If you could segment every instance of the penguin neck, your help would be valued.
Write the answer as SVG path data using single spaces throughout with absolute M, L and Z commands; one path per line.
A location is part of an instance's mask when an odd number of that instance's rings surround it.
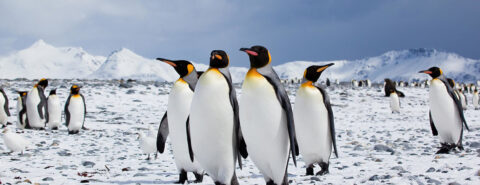
M 197 70 L 194 70 L 185 76 L 181 78 L 178 79 L 181 80 L 186 83 L 193 89 L 195 89 L 196 84 L 198 80 L 198 75 L 196 71 Z
M 314 87 L 313 82 L 309 80 L 305 80 L 302 84 L 301 87 L 304 88 L 313 88 Z

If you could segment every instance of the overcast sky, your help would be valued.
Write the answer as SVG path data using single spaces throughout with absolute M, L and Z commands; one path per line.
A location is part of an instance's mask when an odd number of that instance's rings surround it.
M 108 56 L 112 51 L 123 47 L 128 48 L 141 55 L 150 58 L 162 57 L 176 59 L 185 59 L 208 64 L 208 57 L 211 50 L 218 49 L 225 50 L 230 56 L 231 63 L 236 66 L 248 66 L 248 57 L 237 49 L 254 45 L 264 45 L 270 50 L 274 64 L 298 60 L 318 61 L 322 60 L 355 59 L 379 55 L 387 51 L 422 47 L 454 52 L 469 58 L 480 59 L 480 1 L 476 0 L 449 1 L 441 0 L 371 0 L 367 1 L 353 0 L 304 0 L 300 1 L 250 0 L 173 0 L 169 1 L 89 0 L 41 0 L 1 0 L 0 5 L 0 55 L 5 55 L 19 49 L 24 49 L 40 38 L 55 46 L 80 46 L 91 54 Z

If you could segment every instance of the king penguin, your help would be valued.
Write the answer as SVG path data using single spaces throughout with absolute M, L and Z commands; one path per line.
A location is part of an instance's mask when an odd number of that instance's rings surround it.
M 197 160 L 200 165 L 213 180 L 217 184 L 238 184 L 238 180 L 235 172 L 236 161 L 238 161 L 240 168 L 242 167 L 240 154 L 245 159 L 248 155 L 240 127 L 236 94 L 228 67 L 229 63 L 229 58 L 225 51 L 219 50 L 212 50 L 210 57 L 210 67 L 199 78 L 196 86 L 191 105 L 190 117 L 187 121 L 187 134 L 191 159 L 193 161 Z
M 165 113 L 160 124 L 157 136 L 157 150 L 161 153 L 163 153 L 165 148 L 165 143 L 168 136 L 170 134 L 170 140 L 172 145 L 174 158 L 179 174 L 179 179 L 178 183 L 183 184 L 188 180 L 187 176 L 187 172 L 193 172 L 196 178 L 195 182 L 199 183 L 203 181 L 203 171 L 197 161 L 192 162 L 190 159 L 188 145 L 186 130 L 186 121 L 190 113 L 190 109 L 195 87 L 197 83 L 199 75 L 191 62 L 183 60 L 171 60 L 160 58 L 156 59 L 171 65 L 180 76 L 177 81 L 175 81 L 169 95 L 167 111 Z
M 21 129 L 29 129 L 32 127 L 30 127 L 28 122 L 27 115 L 26 111 L 27 111 L 26 107 L 26 103 L 27 91 L 17 91 L 17 92 L 19 95 L 17 101 L 17 116 L 18 118 L 17 127 Z
M 68 133 L 71 134 L 76 134 L 78 133 L 80 129 L 84 128 L 84 124 L 86 113 L 86 108 L 85 99 L 83 95 L 79 92 L 81 87 L 77 85 L 72 85 L 69 96 L 67 99 L 64 110 L 65 113 L 66 125 L 68 129 Z
M 477 110 L 479 109 L 479 99 L 478 90 L 476 89 L 474 89 L 473 93 L 472 97 L 473 96 L 472 98 L 474 109 Z
M 293 111 L 299 148 L 307 167 L 306 171 L 306 175 L 313 175 L 313 170 L 314 164 L 318 164 L 322 169 L 316 175 L 322 175 L 328 173 L 329 161 L 333 148 L 336 156 L 338 157 L 335 135 L 335 131 L 333 111 L 330 103 L 330 99 L 326 91 L 321 87 L 313 85 L 319 78 L 323 70 L 335 64 L 331 63 L 329 64 L 320 66 L 316 65 L 308 67 L 305 71 L 301 86 L 298 89 L 295 101 L 295 106 Z
M 296 159 L 295 157 L 298 153 L 296 143 L 293 114 L 289 97 L 278 76 L 271 66 L 271 56 L 268 50 L 262 46 L 253 46 L 253 47 L 240 49 L 248 54 L 250 61 L 250 68 L 245 77 L 242 87 L 242 94 L 240 102 L 240 120 L 250 157 L 262 173 L 267 184 L 288 184 L 287 173 L 287 169 L 290 151 L 291 150 L 293 161 L 296 166 Z
M 430 83 L 429 101 L 430 109 L 430 125 L 434 136 L 439 135 L 442 146 L 441 147 L 437 154 L 445 153 L 449 153 L 449 151 L 457 147 L 461 150 L 463 150 L 462 142 L 463 130 L 464 125 L 468 131 L 468 127 L 464 116 L 462 106 L 460 101 L 455 94 L 452 88 L 448 83 L 441 69 L 437 67 L 432 67 L 427 70 L 420 71 L 419 73 L 424 73 L 429 75 L 433 78 Z
M 34 86 L 32 90 L 28 92 L 28 94 L 26 102 L 27 111 L 27 115 L 29 122 L 31 128 L 36 129 L 44 129 L 46 122 L 47 119 L 48 121 L 48 114 L 47 113 L 48 109 L 47 105 L 48 106 L 46 97 L 44 93 L 45 88 L 48 86 L 48 80 L 43 78 L 36 84 Z
M 1 104 L 0 113 L 0 125 L 2 125 L 2 128 L 6 127 L 6 126 L 8 122 L 8 118 L 10 117 L 9 106 L 8 98 L 3 88 L 0 88 L 0 93 L 2 94 L 0 97 L 0 106 Z
M 390 106 L 392 113 L 400 113 L 400 106 L 399 97 L 396 91 L 392 89 L 391 88 L 390 97 Z
M 59 98 L 58 97 L 56 94 L 56 89 L 52 89 L 54 90 L 51 90 L 49 95 L 47 99 L 48 107 L 48 119 L 49 117 L 48 124 L 47 122 L 49 128 L 52 130 L 58 130 L 59 125 L 60 127 L 61 119 L 61 111 L 62 111 Z

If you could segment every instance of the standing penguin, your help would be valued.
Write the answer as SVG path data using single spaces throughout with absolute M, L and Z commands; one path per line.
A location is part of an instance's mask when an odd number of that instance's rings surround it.
M 463 130 L 464 125 L 468 131 L 468 127 L 465 120 L 461 103 L 448 83 L 441 69 L 437 67 L 432 67 L 427 70 L 420 71 L 419 73 L 424 73 L 429 75 L 433 78 L 430 84 L 429 100 L 430 108 L 430 123 L 432 130 L 433 136 L 439 135 L 442 146 L 436 154 L 447 153 L 457 147 L 461 150 L 463 150 L 462 142 Z
M 5 92 L 4 92 L 3 88 L 0 88 L 0 91 L 2 95 L 0 97 L 0 106 L 1 104 L 0 111 L 0 125 L 2 125 L 2 128 L 6 127 L 6 126 L 8 122 L 8 118 L 10 117 L 9 106 L 8 97 L 7 97 Z
M 44 93 L 45 88 L 48 86 L 48 80 L 43 78 L 36 84 L 34 86 L 32 90 L 28 92 L 28 94 L 26 102 L 27 111 L 27 115 L 31 128 L 36 129 L 44 129 L 46 122 L 47 119 L 48 121 L 48 114 L 47 113 L 48 109 L 47 105 L 48 106 L 46 97 Z
M 479 109 L 479 97 L 477 89 L 474 89 L 473 94 L 472 100 L 473 102 L 474 109 L 477 110 Z
M 189 122 L 187 118 L 187 135 L 189 146 L 190 156 L 193 161 L 197 160 L 200 165 L 213 180 L 217 184 L 239 184 L 235 172 L 236 161 L 237 159 L 240 167 L 242 167 L 240 155 L 245 158 L 248 156 L 244 140 L 243 140 L 238 113 L 238 106 L 235 89 L 232 84 L 231 76 L 228 68 L 229 62 L 229 58 L 225 51 L 219 50 L 213 50 L 210 56 L 210 68 L 202 74 L 198 80 L 192 100 Z
M 288 184 L 287 169 L 290 151 L 291 151 L 294 164 L 296 165 L 296 157 L 298 150 L 295 135 L 295 129 L 292 109 L 288 95 L 278 76 L 271 66 L 271 56 L 268 50 L 262 46 L 254 46 L 250 48 L 241 48 L 240 50 L 246 52 L 250 59 L 250 68 L 246 75 L 245 79 L 242 86 L 242 94 L 240 104 L 240 119 L 250 157 L 259 169 L 268 184 Z
M 203 171 L 197 161 L 192 162 L 190 159 L 189 152 L 186 130 L 186 122 L 190 113 L 190 109 L 195 87 L 199 76 L 195 68 L 191 62 L 183 60 L 171 60 L 160 58 L 157 59 L 172 66 L 180 76 L 178 80 L 174 82 L 169 95 L 167 111 L 165 113 L 161 121 L 157 136 L 157 148 L 160 153 L 164 153 L 165 143 L 170 132 L 171 134 L 171 142 L 173 150 L 174 159 L 179 173 L 179 179 L 178 183 L 183 184 L 188 180 L 187 176 L 187 172 L 193 172 L 196 178 L 196 183 L 199 183 L 203 181 Z
M 78 133 L 80 129 L 84 128 L 84 124 L 86 113 L 86 108 L 85 99 L 83 95 L 79 92 L 81 87 L 74 85 L 73 84 L 70 90 L 70 94 L 66 102 L 64 111 L 65 113 L 66 125 L 68 129 L 68 133 L 71 134 L 76 134 Z
M 391 89 L 390 96 L 390 107 L 392 111 L 392 113 L 400 113 L 400 106 L 399 97 L 397 93 L 396 94 L 395 90 Z
M 62 111 L 59 98 L 58 97 L 56 94 L 56 89 L 52 89 L 54 90 L 51 90 L 49 95 L 47 99 L 48 107 L 48 116 L 49 120 L 48 121 L 48 125 L 51 130 L 58 130 L 59 125 L 60 127 L 61 119 L 61 111 Z
M 467 110 L 467 102 L 466 97 L 463 90 L 461 89 L 459 90 L 457 91 L 459 92 L 457 92 L 461 103 L 462 105 L 463 110 Z
M 329 161 L 333 147 L 335 155 L 338 157 L 335 135 L 335 130 L 333 113 L 330 102 L 330 99 L 326 91 L 321 87 L 313 85 L 319 78 L 323 70 L 335 64 L 331 63 L 323 66 L 310 66 L 305 71 L 302 85 L 298 89 L 295 101 L 295 107 L 293 111 L 299 148 L 307 167 L 306 171 L 306 175 L 313 175 L 314 168 L 314 164 L 318 164 L 322 169 L 316 175 L 322 175 L 328 173 Z
M 27 115 L 26 110 L 27 112 L 26 103 L 27 91 L 17 91 L 17 92 L 19 95 L 17 101 L 17 116 L 18 118 L 17 127 L 23 129 L 29 129 L 31 128 L 28 122 Z

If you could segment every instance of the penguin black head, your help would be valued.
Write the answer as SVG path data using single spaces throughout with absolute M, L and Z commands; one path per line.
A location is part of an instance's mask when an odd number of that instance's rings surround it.
M 419 71 L 419 73 L 423 73 L 428 74 L 433 78 L 435 78 L 433 79 L 437 78 L 443 74 L 442 70 L 440 68 L 436 67 L 432 67 L 427 70 Z
M 320 66 L 316 65 L 313 65 L 307 68 L 304 73 L 304 78 L 307 80 L 314 82 L 316 82 L 319 78 L 322 72 L 327 68 L 335 64 L 333 63 L 329 63 L 329 64 Z
M 180 78 L 184 77 L 188 75 L 193 71 L 195 70 L 195 69 L 192 63 L 188 61 L 184 60 L 170 60 L 162 58 L 157 58 L 157 60 L 164 62 L 172 66 L 180 76 Z
M 447 78 L 447 81 L 450 86 L 450 87 L 455 88 L 455 83 L 453 79 L 449 78 Z
M 210 67 L 215 68 L 224 68 L 228 66 L 229 64 L 229 58 L 226 52 L 222 50 L 214 50 L 211 52 L 210 61 Z
M 267 65 L 271 62 L 271 56 L 269 52 L 266 48 L 262 46 L 256 45 L 257 46 L 253 46 L 250 48 L 241 48 L 240 51 L 242 51 L 246 52 L 249 56 L 250 60 L 250 64 L 251 68 L 259 68 L 263 67 Z
M 22 97 L 27 95 L 27 91 L 18 91 L 16 92 L 20 95 L 18 96 L 22 96 Z
M 72 85 L 71 90 L 70 88 L 70 92 L 73 96 L 74 95 L 80 94 L 79 93 L 81 87 L 77 85 Z
M 37 85 L 42 87 L 44 90 L 48 85 L 48 80 L 44 78 L 42 78 L 37 84 Z
M 56 89 L 53 89 L 51 90 L 49 95 L 56 95 Z

